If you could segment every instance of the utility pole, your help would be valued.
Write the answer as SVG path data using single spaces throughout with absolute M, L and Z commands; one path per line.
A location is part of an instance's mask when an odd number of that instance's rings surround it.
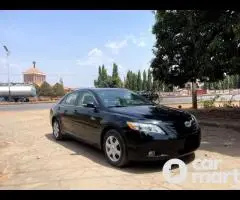
M 8 57 L 10 53 L 8 49 L 4 44 L 3 47 L 5 49 L 6 53 L 6 63 L 8 71 L 8 83 L 9 97 L 9 102 L 11 98 L 10 87 L 10 73 L 9 66 Z

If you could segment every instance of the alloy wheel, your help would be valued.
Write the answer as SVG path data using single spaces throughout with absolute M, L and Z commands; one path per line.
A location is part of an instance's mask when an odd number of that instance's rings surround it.
M 59 127 L 59 125 L 57 121 L 55 121 L 53 125 L 53 133 L 56 138 L 60 137 L 59 136 L 59 130 L 60 132 Z
M 111 161 L 115 162 L 119 161 L 119 160 L 121 157 L 121 152 L 122 154 L 120 144 L 118 140 L 115 136 L 109 136 L 107 139 L 105 144 L 106 152 L 107 155 Z

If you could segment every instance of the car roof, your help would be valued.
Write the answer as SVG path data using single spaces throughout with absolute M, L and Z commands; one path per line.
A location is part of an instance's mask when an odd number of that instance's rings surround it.
M 125 88 L 79 88 L 74 91 L 88 90 L 95 91 L 99 91 L 114 90 L 128 90 Z

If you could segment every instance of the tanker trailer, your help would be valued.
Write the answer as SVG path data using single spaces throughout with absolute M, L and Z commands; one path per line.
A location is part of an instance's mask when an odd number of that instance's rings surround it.
M 33 85 L 25 84 L 10 84 L 10 90 L 9 92 L 9 88 L 8 84 L 1 84 L 0 87 L 0 97 L 2 97 L 6 100 L 4 101 L 12 101 L 12 100 L 16 102 L 20 101 L 29 102 L 29 97 L 35 97 L 36 95 L 36 89 Z M 10 96 L 10 100 L 9 98 Z

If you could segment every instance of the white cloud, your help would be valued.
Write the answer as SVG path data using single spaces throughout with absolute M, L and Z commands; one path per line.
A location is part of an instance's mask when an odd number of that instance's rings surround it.
M 96 48 L 95 48 L 88 52 L 87 57 L 79 59 L 77 62 L 78 65 L 83 66 L 94 66 L 98 67 L 100 65 L 107 65 L 114 62 L 114 60 L 110 57 L 109 57 L 103 53 L 100 49 Z
M 134 44 L 139 47 L 143 47 L 146 46 L 146 37 L 144 33 L 140 33 L 140 35 L 141 36 L 137 37 L 132 34 L 131 34 L 127 36 L 125 37 L 132 42 Z
M 126 46 L 127 46 L 128 41 L 125 39 L 121 41 L 114 41 L 110 42 L 110 41 L 105 44 L 105 47 L 110 48 L 114 54 L 118 54 L 119 50 Z
M 95 48 L 91 50 L 88 54 L 89 57 L 94 56 L 95 56 L 99 57 L 103 55 L 102 51 L 100 50 L 101 49 Z
M 111 50 L 113 54 L 118 54 L 120 50 L 121 49 L 125 47 L 129 44 L 131 43 L 139 47 L 143 47 L 146 46 L 146 39 L 147 41 L 146 34 L 144 33 L 140 33 L 139 36 L 136 36 L 132 34 L 127 35 L 123 40 L 119 41 L 109 41 L 104 45 Z
M 143 47 L 146 46 L 146 43 L 143 41 L 139 42 L 138 45 L 139 47 Z

